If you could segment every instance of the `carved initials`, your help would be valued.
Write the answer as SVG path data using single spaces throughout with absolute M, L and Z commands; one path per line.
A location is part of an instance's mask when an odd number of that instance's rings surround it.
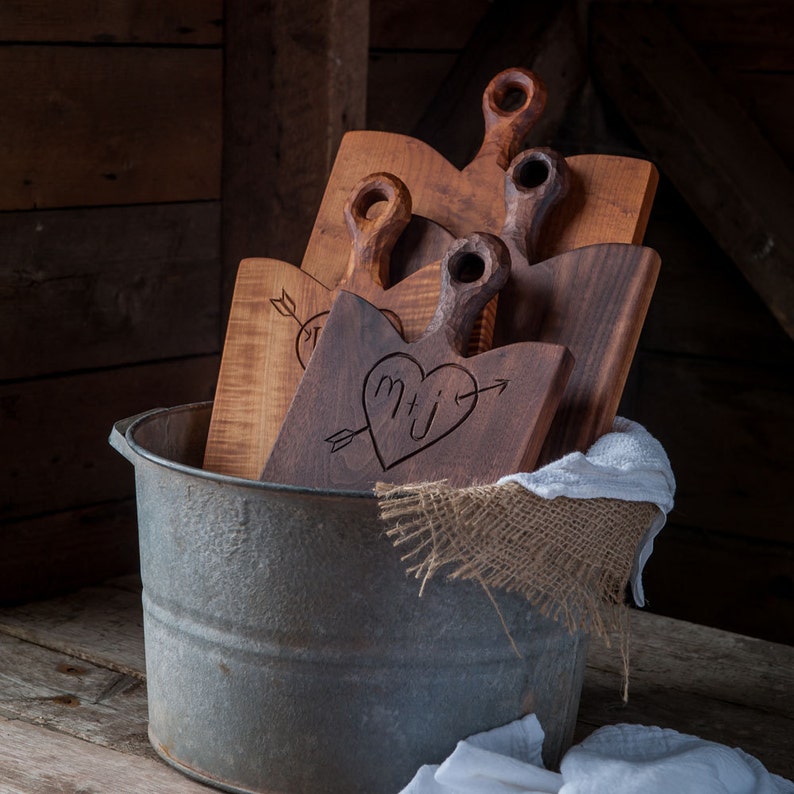
M 414 455 L 448 435 L 463 423 L 475 408 L 478 397 L 478 382 L 468 370 L 457 364 L 444 364 L 426 373 L 419 362 L 406 354 L 396 353 L 378 361 L 364 380 L 363 403 L 374 448 L 384 470 Z

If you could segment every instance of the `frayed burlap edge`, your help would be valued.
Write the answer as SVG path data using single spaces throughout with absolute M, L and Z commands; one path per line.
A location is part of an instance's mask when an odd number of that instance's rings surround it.
M 490 588 L 519 593 L 542 614 L 564 624 L 572 632 L 581 629 L 599 636 L 609 645 L 612 632 L 618 635 L 624 669 L 624 700 L 627 696 L 629 626 L 625 595 L 639 542 L 658 514 L 656 504 L 602 498 L 580 499 L 561 497 L 545 500 L 516 483 L 453 488 L 443 481 L 397 486 L 379 482 L 375 489 L 387 535 L 400 552 L 408 573 L 422 580 L 421 593 L 426 582 L 445 567 L 447 578 L 480 582 L 496 607 Z

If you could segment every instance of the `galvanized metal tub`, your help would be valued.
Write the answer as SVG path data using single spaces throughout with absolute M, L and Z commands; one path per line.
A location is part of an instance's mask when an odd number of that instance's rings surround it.
M 442 761 L 462 737 L 507 723 L 533 710 L 546 730 L 545 759 L 553 767 L 571 742 L 582 683 L 586 638 L 532 612 L 523 598 L 494 593 L 501 615 L 524 658 L 516 656 L 496 610 L 482 589 L 471 583 L 431 581 L 420 599 L 416 580 L 406 575 L 398 554 L 383 533 L 372 494 L 302 489 L 223 476 L 200 470 L 212 403 L 157 409 L 115 424 L 110 443 L 135 466 L 142 575 L 150 740 L 160 756 L 187 774 L 228 791 L 279 794 L 397 794 L 421 764 Z

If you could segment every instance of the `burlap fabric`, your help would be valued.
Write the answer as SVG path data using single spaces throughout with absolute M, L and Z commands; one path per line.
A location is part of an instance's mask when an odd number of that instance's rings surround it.
M 381 516 L 387 527 L 387 535 L 401 552 L 408 571 L 425 582 L 445 567 L 448 578 L 477 581 L 486 588 L 501 588 L 521 594 L 542 613 L 564 623 L 570 630 L 585 629 L 606 637 L 609 631 L 618 630 L 623 637 L 625 626 L 624 599 L 636 552 L 642 537 L 659 512 L 655 504 L 603 498 L 577 499 L 562 496 L 552 499 L 541 498 L 516 483 L 451 489 L 444 481 L 401 486 L 379 483 L 376 488 Z

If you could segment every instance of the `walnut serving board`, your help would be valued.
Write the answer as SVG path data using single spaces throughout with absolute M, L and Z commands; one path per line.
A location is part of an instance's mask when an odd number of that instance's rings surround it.
M 476 230 L 499 234 L 505 219 L 504 173 L 545 106 L 546 94 L 542 81 L 530 71 L 514 67 L 496 75 L 483 94 L 484 138 L 478 154 L 461 172 L 428 144 L 409 136 L 386 132 L 358 131 L 346 133 L 340 145 L 300 268 L 331 288 L 343 279 L 347 269 L 349 241 L 343 218 L 343 208 L 352 188 L 362 177 L 380 170 L 399 176 L 412 194 L 414 215 L 432 220 L 459 238 Z M 571 186 L 564 201 L 551 213 L 535 252 L 542 259 L 582 246 L 603 242 L 639 243 L 643 238 L 659 175 L 652 164 L 641 159 L 604 155 L 579 155 L 567 158 Z M 420 234 L 424 247 L 416 256 L 407 235 L 398 245 L 399 255 L 393 258 L 392 284 L 425 263 L 442 259 L 448 240 Z M 524 103 L 516 109 L 504 109 L 507 98 L 517 93 L 524 95 Z
M 522 261 L 516 246 L 511 244 L 513 264 L 508 282 L 500 295 L 494 345 L 512 344 L 528 339 L 563 345 L 571 351 L 575 364 L 538 462 L 543 465 L 571 451 L 584 451 L 602 434 L 609 431 L 616 414 L 660 268 L 660 257 L 651 248 L 613 243 L 589 246 L 562 254 L 534 265 Z
M 576 362 L 539 460 L 544 464 L 570 451 L 585 451 L 600 435 L 611 429 L 657 278 L 661 260 L 651 249 L 621 243 L 586 246 L 537 263 L 540 228 L 537 223 L 538 207 L 548 213 L 550 200 L 566 190 L 571 176 L 563 159 L 555 151 L 528 150 L 514 158 L 505 176 L 506 219 L 501 235 L 512 256 L 509 280 L 499 294 L 492 341 L 494 346 L 534 340 L 564 345 L 570 350 Z M 543 181 L 544 173 L 555 176 Z
M 474 234 L 455 243 L 441 264 L 441 284 L 438 308 L 424 335 L 414 343 L 405 342 L 381 312 L 358 296 L 342 291 L 337 299 L 260 478 L 264 480 L 312 487 L 365 490 L 381 480 L 398 483 L 444 478 L 459 486 L 492 481 L 504 474 L 533 467 L 573 363 L 569 352 L 563 346 L 532 343 L 512 345 L 467 358 L 463 356 L 476 314 L 505 282 L 509 271 L 509 255 L 501 240 L 490 235 Z
M 269 259 L 246 259 L 239 266 L 204 460 L 205 469 L 253 480 L 259 476 L 320 333 L 336 293 L 291 264 Z M 389 252 L 411 217 L 411 196 L 401 181 L 387 174 L 373 174 L 362 180 L 349 197 L 344 212 L 352 241 L 348 241 L 349 267 L 342 287 L 361 295 L 387 313 L 390 320 L 408 340 L 423 334 L 436 308 L 438 298 L 439 264 L 416 272 L 392 288 L 388 288 Z

